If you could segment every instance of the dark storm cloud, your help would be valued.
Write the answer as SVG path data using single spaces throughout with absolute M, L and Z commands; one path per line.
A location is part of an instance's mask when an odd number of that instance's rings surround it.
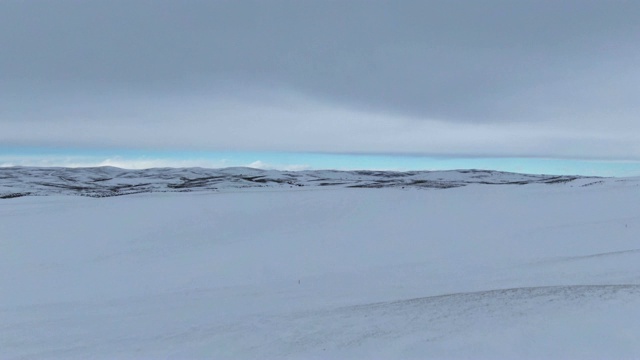
M 233 119 L 253 102 L 269 102 L 270 97 L 289 93 L 325 106 L 355 110 L 370 114 L 384 114 L 423 123 L 433 119 L 450 124 L 521 124 L 524 134 L 527 124 L 544 123 L 552 138 L 587 128 L 584 139 L 602 131 L 637 129 L 637 116 L 640 111 L 640 20 L 640 1 L 547 0 L 335 1 L 169 1 L 158 0 L 34 1 L 3 0 L 0 4 L 0 114 L 2 121 L 80 123 L 89 130 L 87 123 L 125 127 L 127 123 L 157 123 L 158 138 L 174 135 L 172 121 L 190 122 L 183 117 L 167 118 L 160 109 L 169 97 L 176 115 L 183 108 L 199 124 L 212 131 L 232 128 Z M 312 149 L 365 151 L 394 149 L 393 138 L 360 148 L 329 141 Z M 201 119 L 206 101 L 216 104 L 228 96 L 244 99 L 245 105 L 222 107 L 229 111 Z M 323 119 L 292 105 L 297 123 L 316 121 L 310 128 L 322 127 Z M 16 142 L 34 129 L 22 127 L 3 140 Z M 263 120 L 282 127 L 281 116 L 267 111 Z M 306 150 L 303 133 L 290 150 Z M 146 109 L 130 99 L 154 99 Z M 340 132 L 367 127 L 358 119 L 358 126 L 339 127 Z M 615 142 L 608 133 L 605 144 Z M 418 146 L 415 151 L 433 151 Z M 630 151 L 627 145 L 618 152 Z M 289 106 L 289 96 L 282 103 Z

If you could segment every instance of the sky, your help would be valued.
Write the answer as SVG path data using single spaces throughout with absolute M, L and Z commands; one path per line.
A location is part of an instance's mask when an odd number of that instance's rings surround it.
M 640 175 L 640 21 L 640 2 L 632 0 L 485 0 L 347 1 L 213 0 L 76 0 L 40 1 L 0 0 L 0 166 L 21 165 L 89 166 L 111 164 L 134 168 L 149 166 L 250 166 L 287 169 L 326 168 L 432 169 L 452 166 L 467 167 L 485 166 L 507 171 L 517 163 L 522 172 L 568 172 L 598 175 Z

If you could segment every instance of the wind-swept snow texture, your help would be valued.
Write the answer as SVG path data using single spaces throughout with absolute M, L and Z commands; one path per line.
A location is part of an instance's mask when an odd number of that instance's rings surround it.
M 638 179 L 603 179 L 583 178 L 547 183 L 538 180 L 515 186 L 524 175 L 468 172 L 441 173 L 435 177 L 466 185 L 439 189 L 394 184 L 389 188 L 308 185 L 317 173 L 301 173 L 305 186 L 212 189 L 186 193 L 155 192 L 101 199 L 59 195 L 78 193 L 61 187 L 58 194 L 33 185 L 39 174 L 63 172 L 57 169 L 4 169 L 0 187 L 47 196 L 24 196 L 0 200 L 0 359 L 224 359 L 272 359 L 519 358 L 634 359 L 640 358 L 640 188 Z M 100 170 L 112 185 L 125 170 L 103 169 L 86 172 L 68 170 L 69 180 L 41 177 L 41 183 L 86 182 Z M 152 183 L 189 184 L 190 176 L 178 182 L 172 174 L 206 170 L 156 170 Z M 469 184 L 476 175 L 505 179 L 505 185 Z M 244 169 L 217 170 L 234 178 L 265 173 Z M 378 175 L 325 172 L 322 182 L 334 174 L 337 180 Z M 269 176 L 288 179 L 288 173 L 268 172 Z

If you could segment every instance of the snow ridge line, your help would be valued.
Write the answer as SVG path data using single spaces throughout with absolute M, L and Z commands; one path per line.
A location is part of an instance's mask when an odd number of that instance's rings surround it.
M 601 285 L 563 285 L 508 288 L 446 294 L 401 300 L 398 300 L 351 306 L 344 308 L 356 310 L 370 308 L 370 309 L 402 305 L 418 305 L 422 304 L 426 305 L 433 302 L 456 298 L 458 299 L 475 300 L 479 301 L 490 298 L 512 298 L 510 299 L 525 298 L 530 299 L 535 297 L 554 296 L 569 298 L 574 298 L 587 297 L 597 293 L 601 296 L 608 295 L 612 296 L 618 293 L 623 292 L 640 295 L 640 284 L 605 284 Z

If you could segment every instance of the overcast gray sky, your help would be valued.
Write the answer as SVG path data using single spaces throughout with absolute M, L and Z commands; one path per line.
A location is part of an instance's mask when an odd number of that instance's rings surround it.
M 151 0 L 36 1 L 0 0 L 0 144 L 7 146 L 47 146 L 272 151 L 360 152 L 476 156 L 526 156 L 640 159 L 640 1 L 592 0 L 292 1 L 175 1 Z

